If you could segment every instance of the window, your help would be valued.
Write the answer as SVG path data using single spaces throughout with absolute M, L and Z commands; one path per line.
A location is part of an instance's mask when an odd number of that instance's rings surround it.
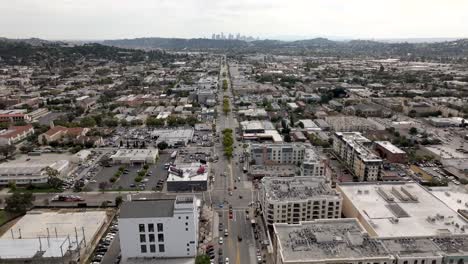
M 144 234 L 140 234 L 140 242 L 144 243 L 145 241 L 146 243 L 146 236 Z
M 186 228 L 186 231 L 188 231 L 188 228 Z
M 186 222 L 185 225 L 188 226 L 188 222 Z
M 151 253 L 155 253 L 156 252 L 156 248 L 154 244 L 150 244 L 150 251 Z
M 139 224 L 139 232 L 145 232 L 145 225 L 143 224 Z
M 158 223 L 157 226 L 157 231 L 159 232 L 163 232 L 163 224 L 162 223 Z
M 147 252 L 147 248 L 146 245 L 142 245 L 140 246 L 141 248 L 141 253 L 146 253 Z
M 149 242 L 155 242 L 155 235 L 153 234 L 149 234 L 148 238 L 149 240 Z
M 164 244 L 160 244 L 158 245 L 159 249 L 159 252 L 165 252 L 165 249 Z
M 148 232 L 154 232 L 154 224 L 148 224 Z
M 158 234 L 158 242 L 164 242 L 164 234 Z
M 188 218 L 190 217 L 186 216 L 186 220 L 190 219 Z

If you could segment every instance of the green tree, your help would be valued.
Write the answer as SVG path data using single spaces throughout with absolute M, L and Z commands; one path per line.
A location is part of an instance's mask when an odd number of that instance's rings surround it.
M 5 159 L 8 159 L 16 150 L 16 146 L 14 145 L 3 145 L 5 146 L 0 146 L 0 152 L 4 157 L 5 155 Z
M 80 121 L 80 126 L 83 127 L 92 127 L 96 126 L 96 121 L 93 117 L 87 116 L 88 117 L 83 117 Z
M 412 135 L 416 135 L 418 132 L 417 128 L 413 127 L 412 126 L 409 130 L 409 133 Z
M 210 264 L 210 259 L 208 255 L 200 255 L 198 256 L 197 256 L 195 260 L 195 264 Z
M 157 144 L 158 149 L 163 150 L 167 148 L 168 148 L 168 144 L 164 141 L 160 142 Z
M 152 127 L 160 127 L 164 126 L 164 121 L 162 119 L 158 119 L 155 117 L 148 117 L 146 121 L 146 125 Z
M 121 205 L 123 202 L 123 197 L 119 195 L 120 196 L 115 197 L 115 203 L 117 207 Z
M 32 205 L 34 198 L 33 194 L 29 192 L 25 193 L 15 192 L 12 195 L 6 198 L 6 204 L 5 209 L 7 212 L 16 213 L 25 213 Z

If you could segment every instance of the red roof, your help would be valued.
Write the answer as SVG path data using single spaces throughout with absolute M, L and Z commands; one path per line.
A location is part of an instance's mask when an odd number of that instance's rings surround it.
M 17 136 L 19 134 L 21 134 L 33 128 L 34 127 L 30 124 L 23 126 L 13 126 L 8 129 L 5 133 L 1 134 L 0 135 L 1 138 L 13 138 Z
M 52 136 L 59 132 L 63 132 L 64 134 L 74 136 L 78 136 L 82 134 L 85 129 L 86 128 L 77 127 L 69 128 L 61 126 L 55 126 L 44 133 L 50 136 Z

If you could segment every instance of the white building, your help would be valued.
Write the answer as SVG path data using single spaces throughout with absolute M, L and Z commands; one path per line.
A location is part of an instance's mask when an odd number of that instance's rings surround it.
M 380 179 L 383 160 L 370 150 L 371 141 L 363 136 L 360 132 L 335 132 L 333 136 L 333 150 L 350 169 L 354 175 L 358 178 L 359 181 L 376 181 Z
M 289 164 L 300 164 L 301 172 L 301 176 L 324 176 L 324 166 L 323 161 L 315 151 L 313 147 L 309 144 L 299 143 L 271 143 L 269 144 L 250 144 L 250 159 L 254 161 L 256 165 L 266 165 Z
M 47 172 L 47 167 L 56 170 L 62 177 L 68 170 L 71 163 L 67 160 L 60 160 L 56 161 L 47 163 L 43 162 L 38 163 L 34 162 L 28 162 L 6 163 L 0 164 L 0 185 L 8 185 L 9 182 L 13 182 L 18 185 L 35 184 L 44 184 L 48 182 L 49 176 Z
M 327 219 L 323 220 L 307 221 L 296 224 L 292 224 L 280 223 L 274 224 L 276 261 L 277 264 L 327 264 L 331 263 L 356 264 L 389 264 L 393 263 L 393 257 L 379 240 L 371 237 L 367 234 L 356 219 Z M 408 264 L 417 264 L 411 262 Z
M 114 163 L 119 164 L 154 164 L 158 157 L 158 149 L 119 149 L 115 154 L 110 157 Z
M 324 177 L 264 177 L 262 180 L 261 201 L 265 220 L 268 225 L 276 223 L 298 223 L 301 221 L 308 221 L 317 219 L 336 218 L 341 218 L 342 200 L 341 194 L 326 184 Z
M 378 183 L 341 183 L 335 188 L 343 195 L 343 215 L 348 218 L 352 217 L 358 219 L 370 235 L 375 237 L 386 238 L 419 237 L 466 235 L 465 229 L 468 229 L 468 221 L 459 213 L 448 206 L 442 201 L 420 185 L 414 182 L 380 182 Z M 448 191 L 443 196 L 451 195 Z M 461 200 L 459 204 L 464 204 Z
M 87 160 L 92 153 L 90 150 L 84 149 L 76 153 L 72 156 L 71 161 L 75 163 L 81 163 Z
M 209 164 L 202 164 L 198 162 L 194 162 L 190 163 L 178 163 L 174 166 L 172 166 L 168 169 L 169 173 L 166 181 L 167 183 L 167 191 L 172 192 L 185 192 L 202 191 L 206 191 L 208 187 L 208 182 Z
M 124 202 L 120 210 L 119 225 L 121 251 L 123 261 L 129 258 L 164 258 L 195 257 L 197 253 L 198 233 L 199 215 L 196 198 L 193 196 L 178 196 L 174 199 L 142 200 Z

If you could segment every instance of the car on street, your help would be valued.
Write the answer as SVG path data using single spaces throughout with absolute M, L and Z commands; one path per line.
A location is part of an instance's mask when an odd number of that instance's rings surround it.
M 219 241 L 218 241 L 221 246 L 223 243 L 223 237 L 219 237 Z

